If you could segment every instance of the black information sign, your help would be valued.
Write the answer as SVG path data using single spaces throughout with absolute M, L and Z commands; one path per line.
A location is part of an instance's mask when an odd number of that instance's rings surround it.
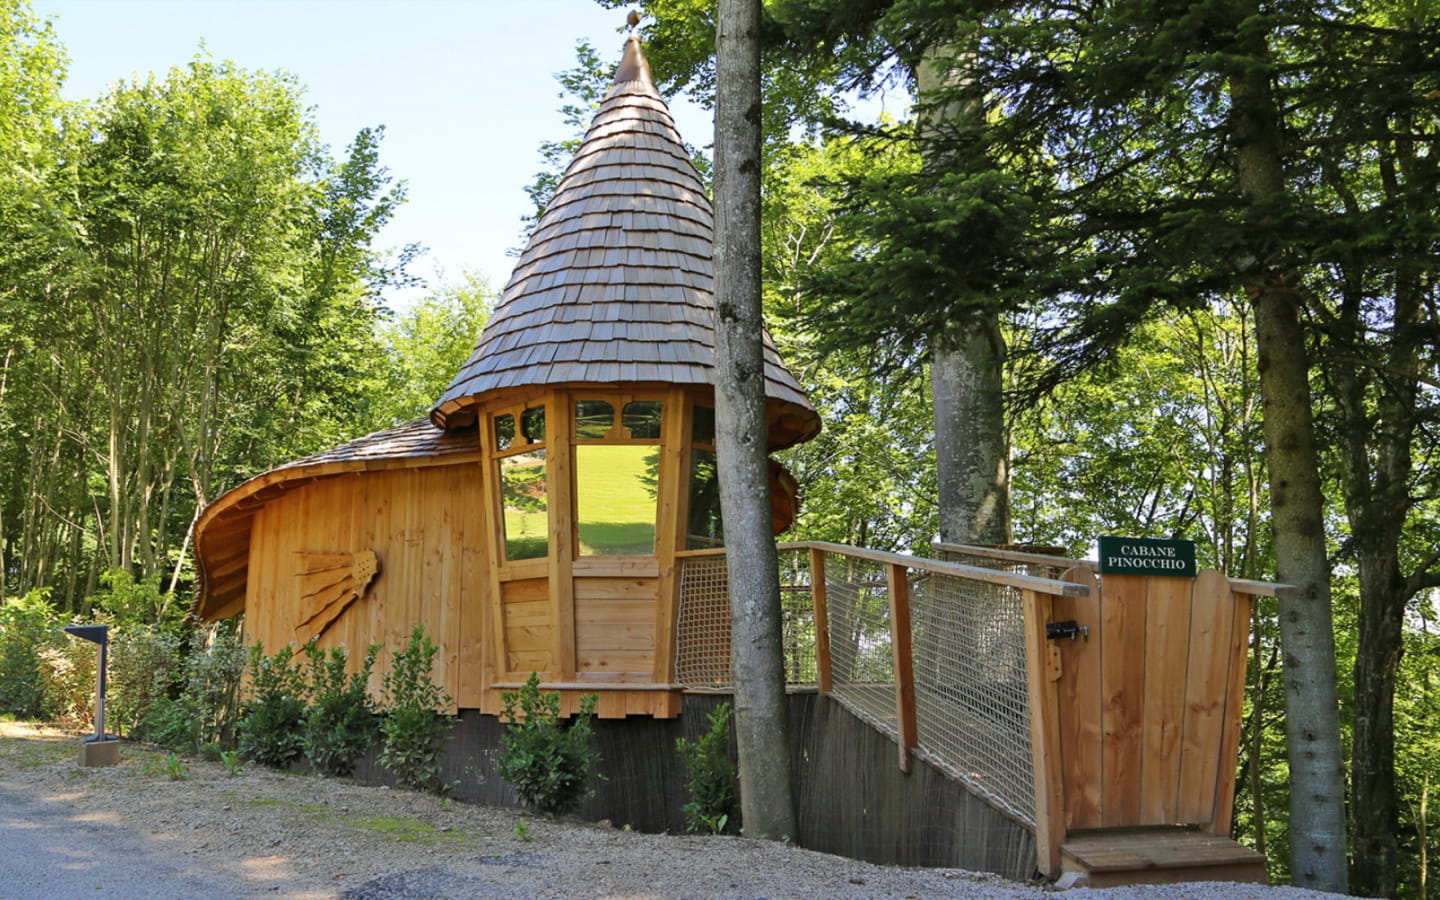
M 1196 575 L 1195 542 L 1187 540 L 1155 539 L 1099 536 L 1099 573 L 1104 574 L 1128 574 L 1191 577 Z

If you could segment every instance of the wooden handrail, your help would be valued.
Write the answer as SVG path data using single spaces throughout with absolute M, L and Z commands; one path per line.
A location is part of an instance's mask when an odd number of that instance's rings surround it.
M 1255 596 L 1284 597 L 1292 597 L 1297 595 L 1299 589 L 1293 585 L 1232 578 L 1229 581 L 1230 590 L 1234 593 Z
M 1006 550 L 980 546 L 937 542 L 931 545 L 935 549 L 955 552 L 968 555 L 1026 564 L 1042 565 L 1069 568 L 1079 566 L 1095 567 L 1095 562 L 1032 552 Z
M 1026 590 L 1062 596 L 1084 597 L 1089 595 L 1088 587 L 1056 580 L 1006 572 L 958 563 L 952 563 L 828 542 L 803 541 L 781 544 L 778 549 L 815 549 L 888 565 L 902 565 L 917 571 L 946 575 Z

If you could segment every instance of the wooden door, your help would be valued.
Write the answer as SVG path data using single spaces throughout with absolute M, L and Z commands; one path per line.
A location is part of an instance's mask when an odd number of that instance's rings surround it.
M 1182 824 L 1226 835 L 1230 825 L 1250 623 L 1251 597 L 1233 592 L 1227 578 L 1209 570 L 1194 579 L 1110 574 L 1094 585 L 1095 575 L 1083 569 L 1067 574 L 1067 580 L 1093 583 L 1090 597 L 1054 599 L 1051 622 L 1073 620 L 1089 629 L 1087 637 L 1053 641 L 1052 653 L 1059 656 L 1059 676 L 1054 685 L 1057 712 L 1065 830 Z

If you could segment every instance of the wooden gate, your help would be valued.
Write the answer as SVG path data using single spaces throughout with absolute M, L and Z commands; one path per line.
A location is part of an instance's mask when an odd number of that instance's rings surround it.
M 1030 631 L 1037 798 L 1037 848 L 1041 869 L 1054 876 L 1061 868 L 1061 847 L 1068 835 L 1094 829 L 1128 829 L 1158 826 L 1187 826 L 1196 831 L 1227 837 L 1231 823 L 1253 593 L 1271 593 L 1276 586 L 1234 581 L 1210 569 L 1190 578 L 1125 575 L 1096 576 L 1089 567 L 1076 567 L 1064 579 L 1092 587 L 1086 597 L 1037 597 Z M 1072 621 L 1082 629 L 1076 637 L 1048 638 L 1045 626 Z

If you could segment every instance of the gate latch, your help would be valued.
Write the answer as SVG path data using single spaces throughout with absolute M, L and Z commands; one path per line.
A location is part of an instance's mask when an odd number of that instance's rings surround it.
M 1048 639 L 1053 640 L 1082 638 L 1088 641 L 1089 626 L 1079 625 L 1074 619 L 1057 622 L 1046 623 L 1046 635 Z

